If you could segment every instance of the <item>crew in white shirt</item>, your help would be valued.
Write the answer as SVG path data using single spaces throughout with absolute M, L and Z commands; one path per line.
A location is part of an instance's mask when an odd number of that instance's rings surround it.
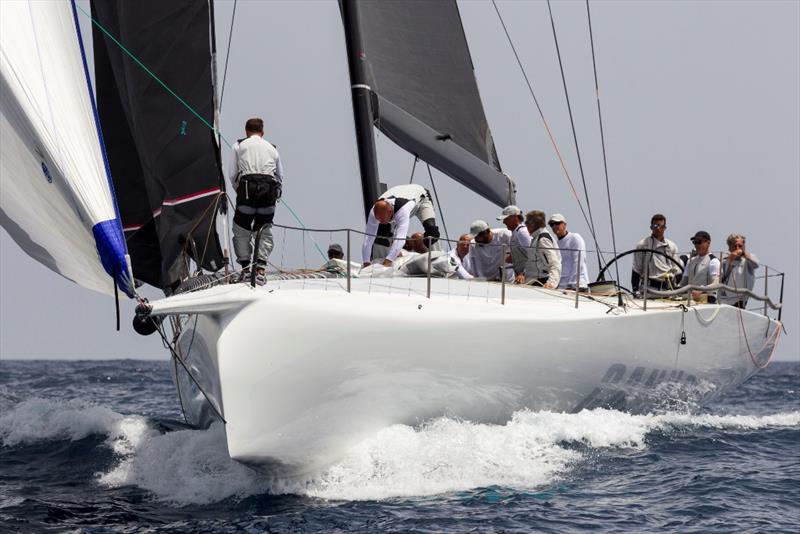
M 755 282 L 756 270 L 759 266 L 758 257 L 746 250 L 745 245 L 746 237 L 740 234 L 730 234 L 727 239 L 727 244 L 729 248 L 729 253 L 722 265 L 722 284 L 737 289 L 753 289 Z M 748 295 L 721 290 L 720 302 L 743 308 L 747 306 Z
M 528 260 L 526 264 L 524 275 L 526 283 L 534 285 L 538 284 L 548 289 L 553 289 L 559 286 L 561 271 L 561 254 L 553 236 L 548 231 L 545 224 L 546 218 L 544 211 L 534 210 L 527 213 L 525 219 L 526 226 L 531 236 L 531 246 L 528 251 Z
M 390 188 L 375 202 L 368 215 L 365 233 L 367 234 L 362 247 L 362 258 L 364 266 L 369 265 L 373 259 L 383 259 L 383 266 L 390 266 L 403 248 L 409 228 L 411 216 L 416 216 L 422 224 L 425 238 L 430 238 L 430 244 L 435 244 L 439 237 L 439 233 L 430 196 L 426 189 L 416 184 L 409 184 Z
M 496 219 L 501 221 L 512 234 L 511 239 L 511 257 L 515 281 L 518 283 L 524 283 L 525 279 L 524 271 L 528 258 L 528 254 L 531 243 L 531 236 L 527 228 L 523 222 L 524 218 L 521 209 L 514 205 L 510 205 L 505 207 Z
M 267 260 L 273 248 L 272 226 L 276 203 L 282 192 L 283 170 L 277 149 L 270 143 L 263 139 L 263 120 L 259 118 L 251 118 L 246 122 L 245 129 L 246 137 L 233 145 L 230 159 L 227 169 L 228 178 L 236 192 L 236 209 L 233 220 L 233 246 L 237 261 L 242 267 L 242 279 L 245 279 L 250 266 L 253 250 L 253 241 L 261 229 L 261 236 L 255 261 L 261 283 Z
M 471 251 L 473 240 L 472 235 L 468 233 L 460 236 L 456 247 L 451 250 L 448 255 L 456 266 L 456 275 L 461 279 L 469 279 L 474 278 L 470 271 L 472 270 L 472 260 Z
M 682 264 L 676 244 L 665 237 L 666 225 L 666 217 L 660 213 L 652 216 L 650 225 L 651 235 L 641 240 L 637 245 L 636 249 L 660 251 L 662 254 L 650 252 L 637 252 L 634 256 L 631 277 L 631 287 L 634 292 L 641 291 L 645 276 L 649 277 L 647 281 L 650 288 L 658 290 L 670 290 L 677 284 L 678 275 L 682 272 Z
M 470 253 L 472 260 L 472 273 L 475 277 L 490 280 L 500 280 L 502 267 L 507 280 L 512 280 L 512 270 L 506 268 L 506 257 L 511 240 L 511 231 L 505 228 L 490 229 L 489 224 L 482 220 L 475 220 L 470 227 L 470 234 L 474 236 L 475 245 Z
M 690 285 L 703 286 L 720 283 L 720 263 L 719 259 L 710 254 L 711 237 L 707 231 L 698 231 L 691 239 L 696 251 L 696 255 L 689 260 L 684 270 L 680 286 Z M 716 303 L 715 292 L 705 292 L 694 290 L 691 297 L 698 302 L 706 301 L 710 303 Z
M 548 224 L 558 239 L 558 245 L 561 253 L 562 263 L 561 275 L 558 289 L 574 289 L 578 286 L 580 290 L 588 289 L 588 272 L 586 262 L 586 247 L 585 242 L 579 234 L 567 231 L 567 223 L 565 217 L 558 212 L 550 217 Z M 580 270 L 580 282 L 577 281 L 578 270 Z

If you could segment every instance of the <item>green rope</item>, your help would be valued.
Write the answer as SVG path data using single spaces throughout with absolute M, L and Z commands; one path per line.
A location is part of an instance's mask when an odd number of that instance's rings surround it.
M 154 73 L 135 55 L 123 45 L 105 28 L 98 22 L 79 5 L 76 2 L 75 6 L 85 16 L 122 50 L 132 59 L 149 75 L 155 80 L 205 125 L 211 129 L 215 133 L 224 141 L 229 148 L 231 148 L 229 141 L 212 125 L 199 114 Z
M 284 204 L 291 214 L 305 231 L 307 228 L 304 224 L 300 218 L 295 212 L 282 198 L 277 201 Z M 324 254 L 322 250 L 314 238 L 313 235 L 309 234 L 312 241 L 315 247 L 324 260 L 327 261 L 328 257 Z
M 220 131 L 208 122 L 154 73 L 134 54 L 129 50 L 76 2 L 75 6 L 85 16 L 122 50 L 132 59 L 149 75 L 174 97 L 187 109 L 203 123 L 222 139 L 229 148 L 232 148 L 231 143 L 222 135 Z M 300 218 L 285 200 L 278 201 L 285 205 L 291 214 L 305 230 L 306 227 Z M 327 256 L 323 252 L 312 236 L 311 238 L 317 250 L 324 260 L 327 260 Z

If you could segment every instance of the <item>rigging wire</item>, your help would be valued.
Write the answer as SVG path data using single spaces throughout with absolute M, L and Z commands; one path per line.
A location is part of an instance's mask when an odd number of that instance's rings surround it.
M 427 169 L 434 193 L 436 200 L 437 206 L 440 214 L 445 235 L 448 245 L 448 249 L 450 246 L 450 240 L 445 221 L 445 218 L 441 206 L 432 173 L 430 165 L 426 163 Z
M 533 89 L 531 83 L 523 66 L 512 39 L 511 38 L 503 18 L 496 3 L 496 0 L 491 0 L 497 14 L 505 34 L 510 45 L 538 112 L 558 159 L 574 197 L 579 207 L 587 226 L 591 227 L 589 219 L 567 169 L 563 158 L 554 137 Z
M 414 157 L 414 161 L 413 163 L 410 177 L 409 184 L 413 183 L 413 182 L 415 171 L 416 166 L 419 159 L 417 155 Z
M 616 259 L 617 255 L 617 249 L 615 235 L 615 229 L 611 199 L 610 186 L 606 153 L 606 149 L 599 93 L 599 86 L 595 54 L 595 49 L 593 41 L 593 36 L 589 0 L 586 0 L 587 16 L 592 57 L 596 94 L 596 101 L 600 132 L 604 173 L 606 186 L 609 216 L 610 222 L 613 252 Z M 615 261 L 615 267 L 617 280 L 617 284 L 620 284 L 619 265 Z
M 233 9 L 230 26 L 229 33 L 223 76 L 221 87 L 220 99 L 219 108 L 219 113 L 221 113 L 222 109 L 224 94 L 225 84 L 229 61 L 229 56 L 231 48 L 233 30 L 234 26 L 237 2 L 239 0 L 234 0 Z
M 579 147 L 571 104 L 568 92 L 561 54 L 555 25 L 550 0 L 547 0 L 547 4 L 560 71 L 570 122 L 574 144 L 575 148 L 583 187 L 589 219 L 590 227 L 590 232 L 594 241 L 599 269 L 603 268 L 603 263 L 600 253 L 600 247 L 597 240 L 595 228 L 585 176 L 581 155 Z

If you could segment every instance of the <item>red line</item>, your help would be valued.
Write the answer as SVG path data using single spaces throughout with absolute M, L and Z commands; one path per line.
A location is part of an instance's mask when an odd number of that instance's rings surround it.
M 183 201 L 209 194 L 213 192 L 217 192 L 221 189 L 218 187 L 213 188 L 198 192 L 171 199 L 164 200 L 162 205 L 166 205 Z

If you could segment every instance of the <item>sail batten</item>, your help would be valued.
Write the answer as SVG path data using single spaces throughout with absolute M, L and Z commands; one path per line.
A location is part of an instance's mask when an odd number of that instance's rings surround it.
M 375 126 L 399 145 L 490 201 L 502 206 L 514 201 L 514 184 L 502 171 L 481 100 L 466 39 L 455 0 L 353 0 L 357 5 L 357 18 L 361 44 L 360 57 L 366 73 L 366 84 L 377 97 L 377 109 L 372 109 Z

